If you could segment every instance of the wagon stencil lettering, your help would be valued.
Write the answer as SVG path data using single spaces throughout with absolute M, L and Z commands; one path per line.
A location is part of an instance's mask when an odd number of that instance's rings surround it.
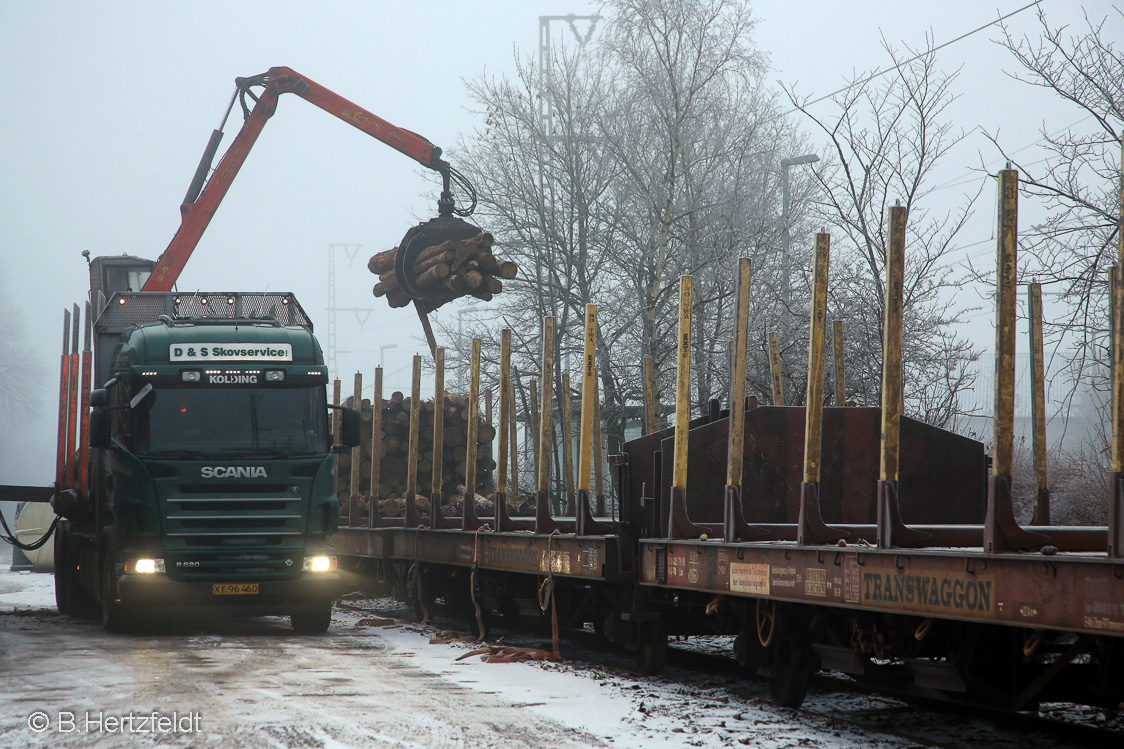
M 960 612 L 990 615 L 994 613 L 994 578 L 988 575 L 972 576 L 922 572 L 907 574 L 897 574 L 874 571 L 864 572 L 862 578 L 862 602 L 889 608 L 939 613 L 951 613 Z

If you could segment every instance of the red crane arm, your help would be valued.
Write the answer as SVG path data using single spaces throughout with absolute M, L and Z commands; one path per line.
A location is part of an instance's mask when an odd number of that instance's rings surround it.
M 249 96 L 255 100 L 252 111 L 248 111 L 243 98 L 243 109 L 246 116 L 241 129 L 200 192 L 201 187 L 221 137 L 221 129 L 214 132 L 192 185 L 181 207 L 181 224 L 172 240 L 160 257 L 152 274 L 143 286 L 142 291 L 169 291 L 177 280 L 267 121 L 274 114 L 280 94 L 292 92 L 424 165 L 441 173 L 444 181 L 443 200 L 448 192 L 449 165 L 440 159 L 441 149 L 416 133 L 397 127 L 339 95 L 286 67 L 273 67 L 265 74 L 236 81 L 239 90 L 236 95 Z M 250 88 L 264 85 L 264 91 L 255 97 Z

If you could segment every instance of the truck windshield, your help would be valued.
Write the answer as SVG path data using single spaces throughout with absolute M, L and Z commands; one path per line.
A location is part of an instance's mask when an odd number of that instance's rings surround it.
M 139 454 L 155 456 L 244 456 L 325 454 L 328 450 L 326 409 L 323 388 L 231 388 L 168 387 L 157 388 L 147 403 L 133 412 L 132 449 Z

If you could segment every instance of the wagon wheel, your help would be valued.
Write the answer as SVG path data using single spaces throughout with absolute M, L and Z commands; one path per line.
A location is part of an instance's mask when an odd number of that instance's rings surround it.
M 797 637 L 783 635 L 774 640 L 770 648 L 771 674 L 769 678 L 770 692 L 776 705 L 797 709 L 802 704 L 807 693 L 815 666 L 814 661 L 814 653 L 809 643 L 803 642 Z
M 758 640 L 762 647 L 768 648 L 773 641 L 776 631 L 777 614 L 775 602 L 757 598 L 755 616 Z
M 637 640 L 636 657 L 638 669 L 643 675 L 658 675 L 662 670 L 666 659 L 668 638 L 661 622 L 657 620 L 649 622 L 643 622 L 639 628 Z
M 813 648 L 809 622 L 790 607 L 783 607 L 779 613 L 775 602 L 758 599 L 756 620 L 759 642 L 766 648 L 770 690 L 774 703 L 782 707 L 797 708 L 803 703 L 814 671 L 818 669 Z

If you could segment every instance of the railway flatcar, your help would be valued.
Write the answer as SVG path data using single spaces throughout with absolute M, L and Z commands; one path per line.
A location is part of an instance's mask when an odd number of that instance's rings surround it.
M 1106 526 L 1063 527 L 1050 523 L 1049 492 L 1039 487 L 1034 521 L 1025 527 L 1016 521 L 1011 495 L 1013 442 L 1015 227 L 1009 224 L 1017 174 L 1000 172 L 995 432 L 989 455 L 982 443 L 902 416 L 901 306 L 905 211 L 890 208 L 882 406 L 824 406 L 823 380 L 828 234 L 817 235 L 806 399 L 803 406 L 759 405 L 745 394 L 749 263 L 739 263 L 738 312 L 728 398 L 692 418 L 690 403 L 691 278 L 681 278 L 676 404 L 673 425 L 628 442 L 608 460 L 618 511 L 610 513 L 590 482 L 596 415 L 596 374 L 591 346 L 596 334 L 596 307 L 588 306 L 578 484 L 561 513 L 550 495 L 551 389 L 542 387 L 533 517 L 510 517 L 507 427 L 514 415 L 509 376 L 510 336 L 501 342 L 499 457 L 493 512 L 484 518 L 468 495 L 451 517 L 436 487 L 427 513 L 419 508 L 414 485 L 408 488 L 402 518 L 382 517 L 373 502 L 365 519 L 353 511 L 334 538 L 341 565 L 394 585 L 425 616 L 438 601 L 473 622 L 483 637 L 491 616 L 549 618 L 556 631 L 590 625 L 608 640 L 634 649 L 640 669 L 653 674 L 663 666 L 669 635 L 732 634 L 734 658 L 766 679 L 779 705 L 800 706 L 815 671 L 839 671 L 877 688 L 1010 710 L 1034 709 L 1042 701 L 1065 701 L 1115 708 L 1124 702 L 1124 281 L 1114 275 L 1114 434 Z M 542 382 L 550 382 L 554 371 L 553 318 L 543 321 Z M 411 449 L 416 441 L 421 364 L 415 360 Z M 473 349 L 471 405 L 477 403 L 479 341 Z

